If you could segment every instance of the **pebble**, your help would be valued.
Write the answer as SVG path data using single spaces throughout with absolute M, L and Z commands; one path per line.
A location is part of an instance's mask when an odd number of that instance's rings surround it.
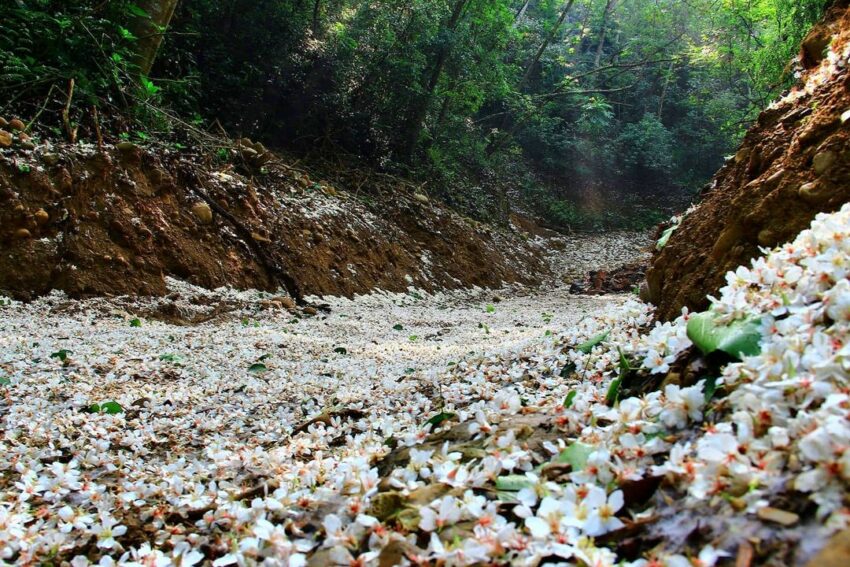
M 191 209 L 193 213 L 197 218 L 201 224 L 207 225 L 213 223 L 213 214 L 212 210 L 208 204 L 203 202 L 197 202 L 192 205 Z
M 49 222 L 50 218 L 49 214 L 42 208 L 40 208 L 34 213 L 34 217 L 36 222 L 39 226 L 43 226 Z
M 11 133 L 5 130 L 0 129 L 0 147 L 11 147 L 13 140 L 13 138 Z
M 799 520 L 799 516 L 794 513 L 768 506 L 759 509 L 757 512 L 757 517 L 762 520 L 779 524 L 787 527 L 796 524 Z
M 11 120 L 8 125 L 12 130 L 21 131 L 25 129 L 26 125 L 21 120 L 16 118 L 16 119 Z

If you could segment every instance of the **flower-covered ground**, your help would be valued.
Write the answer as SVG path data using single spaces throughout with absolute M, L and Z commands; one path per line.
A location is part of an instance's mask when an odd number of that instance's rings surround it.
M 797 239 L 730 275 L 711 310 L 719 334 L 743 321 L 758 334 L 756 348 L 699 353 L 688 334 L 689 313 L 665 325 L 653 324 L 651 308 L 630 297 L 574 297 L 559 289 L 537 294 L 504 289 L 502 302 L 483 290 L 448 294 L 375 294 L 352 301 L 333 299 L 330 315 L 298 319 L 286 311 L 259 310 L 265 299 L 256 294 L 178 288 L 177 310 L 227 303 L 230 311 L 201 325 L 181 327 L 131 315 L 152 307 L 140 299 L 121 306 L 103 299 L 77 303 L 55 295 L 27 305 L 12 303 L 0 308 L 0 371 L 3 436 L 0 440 L 0 554 L 9 563 L 180 565 L 249 565 L 538 564 L 711 566 L 722 562 L 802 564 L 848 521 L 847 484 L 850 479 L 850 401 L 847 378 L 850 367 L 850 205 L 840 212 L 821 216 Z

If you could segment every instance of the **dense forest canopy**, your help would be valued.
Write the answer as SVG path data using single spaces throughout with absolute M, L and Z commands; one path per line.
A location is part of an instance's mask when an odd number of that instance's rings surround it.
M 178 118 L 198 126 L 253 137 L 278 147 L 315 156 L 346 154 L 377 167 L 428 180 L 430 191 L 479 218 L 502 219 L 509 206 L 531 206 L 554 224 L 567 227 L 656 222 L 664 204 L 685 202 L 730 153 L 760 109 L 795 81 L 794 57 L 800 41 L 824 8 L 825 0 L 376 0 L 364 3 L 347 0 L 110 0 L 13 0 L 0 7 L 5 32 L 0 37 L 0 70 L 5 110 L 11 107 L 24 116 L 63 111 L 70 78 L 77 92 L 67 115 L 85 131 L 92 129 L 89 107 L 126 117 L 125 135 L 142 138 L 172 134 Z M 611 212 L 618 206 L 634 211 L 625 221 Z

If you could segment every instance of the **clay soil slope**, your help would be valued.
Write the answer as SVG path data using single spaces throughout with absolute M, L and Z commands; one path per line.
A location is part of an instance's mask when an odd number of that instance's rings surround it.
M 208 288 L 226 286 L 274 290 L 282 286 L 303 294 L 351 295 L 377 289 L 404 291 L 411 285 L 427 290 L 467 286 L 498 287 L 504 282 L 536 283 L 548 271 L 538 249 L 515 231 L 489 228 L 459 215 L 419 194 L 409 185 L 388 177 L 348 191 L 319 180 L 276 159 L 262 165 L 247 163 L 236 149 L 230 164 L 215 164 L 203 156 L 164 150 L 146 151 L 134 145 L 55 147 L 17 142 L 0 154 L 0 291 L 19 298 L 31 298 L 58 288 L 73 296 L 166 293 L 166 275 Z
M 801 62 L 805 68 L 801 85 L 761 114 L 756 125 L 749 131 L 739 151 L 719 172 L 704 193 L 703 200 L 695 211 L 687 215 L 664 249 L 656 257 L 648 273 L 649 299 L 659 307 L 659 315 L 666 320 L 677 316 L 682 306 L 700 310 L 707 306 L 706 295 L 715 293 L 724 283 L 725 273 L 759 255 L 759 247 L 771 247 L 789 240 L 806 227 L 818 212 L 836 210 L 850 197 L 850 73 L 847 66 L 850 49 L 850 11 L 846 0 L 834 3 L 823 21 L 805 39 L 801 53 Z

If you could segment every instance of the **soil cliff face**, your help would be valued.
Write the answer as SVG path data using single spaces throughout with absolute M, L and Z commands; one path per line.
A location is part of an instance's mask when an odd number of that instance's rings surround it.
M 836 210 L 850 198 L 850 50 L 850 1 L 840 0 L 830 8 L 821 24 L 815 27 L 802 44 L 800 60 L 804 68 L 802 85 L 764 111 L 746 137 L 739 151 L 718 173 L 706 189 L 696 210 L 687 215 L 662 251 L 656 255 L 647 274 L 649 298 L 657 306 L 660 318 L 669 319 L 678 315 L 682 306 L 700 310 L 707 306 L 706 295 L 715 293 L 725 283 L 725 274 L 759 255 L 759 247 L 772 247 L 787 241 L 806 228 L 817 213 Z
M 232 164 L 213 164 L 205 157 L 164 150 L 150 152 L 129 144 L 99 148 L 92 146 L 51 148 L 18 143 L 0 152 L 0 292 L 26 299 L 58 288 L 73 296 L 166 293 L 166 275 L 208 288 L 229 285 L 239 288 L 276 289 L 289 279 L 301 294 L 348 295 L 379 289 L 402 291 L 411 286 L 429 290 L 467 286 L 495 287 L 505 282 L 536 283 L 548 270 L 539 250 L 514 231 L 492 229 L 462 217 L 394 179 L 364 184 L 347 192 L 278 161 L 257 166 L 241 163 L 237 150 Z

